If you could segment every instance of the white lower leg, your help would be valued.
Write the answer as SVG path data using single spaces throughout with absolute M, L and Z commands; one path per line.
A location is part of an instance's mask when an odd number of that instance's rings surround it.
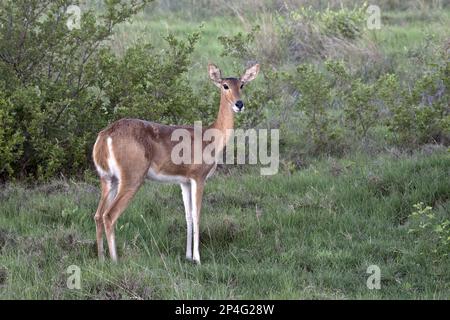
M 110 244 L 109 248 L 110 250 L 110 254 L 112 261 L 117 262 L 117 254 L 116 250 L 115 235 L 114 230 L 113 230 L 110 237 Z M 113 227 L 114 229 L 114 226 Z
M 197 197 L 197 184 L 195 180 L 191 179 L 191 200 L 192 208 L 191 213 L 192 211 L 193 237 L 193 260 L 198 263 L 200 263 L 199 242 L 199 223 L 198 218 Z
M 192 228 L 193 226 L 191 206 L 191 186 L 188 184 L 181 184 L 182 193 L 184 206 L 185 208 L 185 213 L 187 229 L 186 252 L 186 257 L 188 260 L 192 260 Z
M 98 256 L 100 260 L 104 260 L 104 254 L 103 239 L 102 235 L 104 227 L 103 228 L 103 223 L 102 221 L 98 221 L 98 218 L 95 219 L 96 224 L 96 228 L 97 244 Z
M 112 246 L 111 257 L 114 262 L 117 262 L 116 243 L 115 245 L 115 237 L 113 234 L 112 239 Z
M 105 193 L 102 195 L 101 202 L 94 217 L 96 225 L 97 249 L 99 258 L 102 262 L 104 259 L 104 252 L 103 235 L 104 227 L 103 220 L 101 215 L 109 206 L 111 202 L 111 193 L 115 191 L 112 189 L 114 189 L 110 179 L 104 179 L 105 183 L 103 187 L 106 189 L 101 191 Z

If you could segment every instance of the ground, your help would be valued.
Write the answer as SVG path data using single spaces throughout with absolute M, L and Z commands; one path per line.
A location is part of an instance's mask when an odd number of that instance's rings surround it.
M 223 170 L 210 180 L 206 188 L 201 222 L 201 267 L 185 261 L 185 225 L 180 186 L 147 183 L 117 224 L 118 264 L 99 262 L 96 258 L 94 213 L 99 196 L 98 184 L 61 180 L 34 188 L 27 188 L 11 183 L 0 190 L 0 298 L 9 298 L 168 299 L 180 298 L 185 299 L 257 299 L 364 298 L 447 299 L 450 295 L 448 248 L 433 240 L 432 234 L 408 232 L 412 227 L 411 215 L 417 202 L 431 205 L 436 216 L 448 218 L 450 187 L 449 173 L 450 159 L 448 151 L 439 149 L 430 155 L 425 150 L 411 155 L 388 154 L 371 157 L 361 155 L 343 160 L 328 158 L 311 162 L 308 167 L 292 174 L 284 173 L 268 177 L 260 176 L 256 170 L 235 168 L 231 173 Z M 367 268 L 372 265 L 379 266 L 381 273 L 381 290 L 369 290 L 367 286 Z M 81 269 L 81 289 L 67 289 L 68 269 L 73 264 Z

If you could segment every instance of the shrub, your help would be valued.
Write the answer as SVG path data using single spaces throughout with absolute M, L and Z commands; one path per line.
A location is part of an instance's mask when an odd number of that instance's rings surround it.
M 237 59 L 241 60 L 245 59 L 250 60 L 256 60 L 255 46 L 254 45 L 256 34 L 260 31 L 260 27 L 257 25 L 252 28 L 250 32 L 246 33 L 240 32 L 232 36 L 219 36 L 218 39 L 221 44 L 223 48 L 221 55 L 223 57 L 228 56 Z
M 280 37 L 284 40 L 281 42 L 285 49 L 289 60 L 296 63 L 301 62 L 321 61 L 325 59 L 346 59 L 354 63 L 359 60 L 367 60 L 373 56 L 374 48 L 368 48 L 355 41 L 360 38 L 362 34 L 365 11 L 365 5 L 351 10 L 344 8 L 337 10 L 328 9 L 324 11 L 320 12 L 314 10 L 310 7 L 302 7 L 296 10 L 292 10 L 280 16 L 279 21 Z
M 325 73 L 318 70 L 318 68 L 310 64 L 303 64 L 298 66 L 294 75 L 287 75 L 288 81 L 298 96 L 295 108 L 301 111 L 306 123 L 306 131 L 303 135 L 311 147 L 312 154 L 325 153 L 342 153 L 343 149 L 343 132 L 338 127 L 337 119 L 331 111 L 333 99 L 331 94 L 332 88 L 332 83 Z
M 419 247 L 420 254 L 427 255 L 431 253 L 434 257 L 434 259 L 447 259 L 450 248 L 450 221 L 437 215 L 430 206 L 425 206 L 423 202 L 413 205 L 414 210 L 409 217 L 409 227 L 408 232 L 416 237 L 415 242 Z
M 79 2 L 70 0 L 53 1 L 47 0 L 19 0 L 15 1 L 1 1 L 0 6 L 0 96 L 0 125 L 0 179 L 15 177 L 27 177 L 40 180 L 49 178 L 59 173 L 70 175 L 81 173 L 91 164 L 90 156 L 96 135 L 104 126 L 120 117 L 142 117 L 163 122 L 188 122 L 192 120 L 195 112 L 201 113 L 201 108 L 192 108 L 192 105 L 201 105 L 184 78 L 191 54 L 198 39 L 198 34 L 189 35 L 186 41 L 170 36 L 166 38 L 167 46 L 162 50 L 143 44 L 136 45 L 127 50 L 122 58 L 114 55 L 107 42 L 113 31 L 114 26 L 128 19 L 142 9 L 150 0 L 135 0 L 127 1 L 113 0 L 105 1 L 99 14 L 84 6 L 79 29 L 68 30 L 66 8 Z
M 450 102 L 448 93 L 450 89 L 450 62 L 448 58 L 448 53 L 443 53 L 443 57 L 430 65 L 430 69 L 415 82 L 411 89 L 407 88 L 401 88 L 396 77 L 390 78 L 385 91 L 385 102 L 392 115 L 387 121 L 388 126 L 396 138 L 395 143 L 412 147 L 425 143 L 441 143 L 448 144 L 450 140 Z
M 190 63 L 190 56 L 200 35 L 195 32 L 184 41 L 176 39 L 172 34 L 165 38 L 168 48 L 162 51 L 147 44 L 137 45 L 127 50 L 123 57 L 118 57 L 108 51 L 103 52 L 99 64 L 99 71 L 96 86 L 102 95 L 102 99 L 106 101 L 104 111 L 109 119 L 114 120 L 124 117 L 134 117 L 167 123 L 175 123 L 179 122 L 190 123 L 199 118 L 206 107 L 199 102 L 198 98 L 193 92 L 184 76 Z
M 10 100 L 4 97 L 4 93 L 0 90 L 0 175 L 9 176 L 14 173 L 11 164 L 15 162 L 22 155 L 22 150 L 23 138 L 18 130 L 14 127 L 14 107 L 11 103 Z
M 318 18 L 324 25 L 324 31 L 328 34 L 340 37 L 345 39 L 349 39 L 353 40 L 357 38 L 361 35 L 361 31 L 365 20 L 365 15 L 366 5 L 359 7 L 355 7 L 354 9 L 350 10 L 346 8 L 342 8 L 338 10 L 332 10 L 328 8 L 322 13 L 318 14 Z
M 335 93 L 336 99 L 340 100 L 342 107 L 342 112 L 344 124 L 349 130 L 358 140 L 366 138 L 370 130 L 377 125 L 380 118 L 381 108 L 382 104 L 379 102 L 386 98 L 395 98 L 390 96 L 393 92 L 388 84 L 391 75 L 387 74 L 372 82 L 368 82 L 361 78 L 349 73 L 344 64 L 340 61 L 329 61 L 325 63 L 327 69 L 334 81 Z
M 419 78 L 410 89 L 406 84 L 401 84 L 396 74 L 385 74 L 372 82 L 368 82 L 347 72 L 342 62 L 326 61 L 327 70 L 333 74 L 336 99 L 341 100 L 344 121 L 345 125 L 358 139 L 366 137 L 370 129 L 381 123 L 385 122 L 395 139 L 394 144 L 409 148 L 426 143 L 448 143 L 450 130 L 449 101 L 448 89 L 449 83 L 449 59 L 443 59 L 432 64 L 430 69 Z

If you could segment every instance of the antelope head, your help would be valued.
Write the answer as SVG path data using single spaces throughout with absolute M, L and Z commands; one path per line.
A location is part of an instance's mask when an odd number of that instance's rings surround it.
M 220 69 L 213 64 L 209 64 L 208 69 L 209 75 L 214 84 L 221 89 L 221 94 L 222 98 L 232 109 L 236 113 L 240 112 L 244 110 L 244 104 L 240 97 L 243 87 L 249 82 L 255 79 L 259 71 L 260 65 L 256 64 L 247 69 L 243 75 L 239 78 L 230 77 L 228 78 L 222 78 Z

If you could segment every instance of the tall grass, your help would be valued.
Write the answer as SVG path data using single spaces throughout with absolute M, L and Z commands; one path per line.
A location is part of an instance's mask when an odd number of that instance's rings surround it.
M 252 0 L 248 1 L 228 0 L 214 0 L 210 1 L 204 0 L 184 0 L 180 1 L 174 0 L 162 0 L 154 3 L 150 10 L 155 10 L 159 13 L 168 11 L 175 12 L 184 12 L 188 18 L 192 19 L 199 18 L 204 18 L 209 16 L 226 15 L 230 15 L 238 13 L 247 15 L 253 13 L 264 11 L 291 10 L 301 7 L 312 7 L 320 10 L 330 8 L 352 7 L 361 5 L 364 1 L 354 0 Z M 442 9 L 450 6 L 449 0 L 412 0 L 408 1 L 396 0 L 376 0 L 369 3 L 380 6 L 383 10 L 418 10 L 422 11 L 427 10 Z
M 0 203 L 0 298 L 28 298 L 147 299 L 202 298 L 236 299 L 383 298 L 421 299 L 426 298 L 447 298 L 450 292 L 449 259 L 443 255 L 448 249 L 435 251 L 437 244 L 430 235 L 409 233 L 413 205 L 422 202 L 430 207 L 439 221 L 450 213 L 448 170 L 450 159 L 446 152 L 439 151 L 429 156 L 418 153 L 412 157 L 402 156 L 398 158 L 389 155 L 372 158 L 361 155 L 342 160 L 330 158 L 312 163 L 308 169 L 290 175 L 282 174 L 271 177 L 262 177 L 255 174 L 216 176 L 207 186 L 204 201 L 201 229 L 201 248 L 203 265 L 197 266 L 184 261 L 185 225 L 179 186 L 146 184 L 118 222 L 116 234 L 120 262 L 116 265 L 96 261 L 94 214 L 99 190 L 90 184 L 62 181 L 32 189 L 11 185 L 2 188 Z M 366 286 L 368 265 L 378 265 L 381 269 L 381 290 L 369 290 Z M 67 289 L 67 269 L 71 264 L 81 267 L 81 290 Z

